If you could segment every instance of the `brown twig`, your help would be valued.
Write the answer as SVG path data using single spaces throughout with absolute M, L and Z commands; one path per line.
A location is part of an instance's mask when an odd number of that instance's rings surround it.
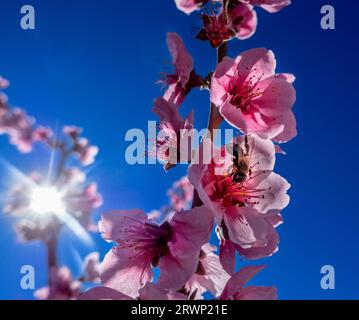
M 213 103 L 211 101 L 210 106 L 210 113 L 208 123 L 208 135 L 212 142 L 214 140 L 215 132 L 215 130 L 219 128 L 221 123 L 223 119 L 218 110 L 217 106 Z M 226 41 L 217 49 L 217 64 L 219 64 L 224 58 L 227 54 L 228 48 Z M 197 207 L 202 205 L 203 204 L 198 194 L 197 190 L 194 190 L 193 200 L 192 203 L 192 207 Z

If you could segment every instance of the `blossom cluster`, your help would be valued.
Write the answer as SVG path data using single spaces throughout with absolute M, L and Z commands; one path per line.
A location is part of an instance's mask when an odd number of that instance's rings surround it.
M 82 266 L 81 274 L 77 279 L 73 276 L 69 268 L 65 266 L 60 267 L 54 266 L 49 271 L 51 280 L 48 286 L 39 289 L 35 291 L 35 297 L 40 300 L 74 300 L 79 298 L 86 283 L 93 283 L 95 284 L 100 282 L 99 275 L 99 256 L 98 252 L 92 252 L 84 258 Z
M 18 150 L 24 153 L 32 152 L 32 147 L 34 142 L 44 142 L 50 138 L 53 134 L 51 129 L 42 126 L 34 127 L 35 122 L 34 118 L 28 116 L 25 111 L 19 108 L 13 108 L 9 106 L 7 97 L 2 91 L 0 94 L 0 135 L 4 134 L 9 135 L 10 143 L 16 146 Z M 9 85 L 9 81 L 6 79 L 0 76 L 0 90 L 5 90 Z
M 7 98 L 3 92 L 0 97 L 0 134 L 8 134 L 10 142 L 16 146 L 20 152 L 27 153 L 33 150 L 33 143 L 40 142 L 50 150 L 52 157 L 58 157 L 57 166 L 53 165 L 48 172 L 33 172 L 18 179 L 8 192 L 8 198 L 3 211 L 17 218 L 17 229 L 20 240 L 24 242 L 35 240 L 42 240 L 46 242 L 51 235 L 56 224 L 60 227 L 63 223 L 62 215 L 68 213 L 86 229 L 94 231 L 98 228 L 91 222 L 91 212 L 102 204 L 102 196 L 97 192 L 97 183 L 88 183 L 85 174 L 81 168 L 67 165 L 71 156 L 77 158 L 81 166 L 86 167 L 93 163 L 98 152 L 98 147 L 91 145 L 87 139 L 81 136 L 82 129 L 74 126 L 63 126 L 62 135 L 54 136 L 53 131 L 49 128 L 42 126 L 35 127 L 35 119 L 27 115 L 25 111 L 19 108 L 14 108 L 9 105 Z M 0 77 L 0 89 L 6 89 L 10 82 Z
M 167 34 L 167 43 L 173 62 L 173 74 L 165 75 L 160 82 L 166 86 L 165 94 L 154 101 L 153 111 L 159 118 L 159 127 L 163 133 L 157 141 L 156 155 L 164 164 L 165 171 L 173 168 L 177 162 L 171 160 L 170 155 L 173 150 L 183 152 L 179 147 L 184 137 L 183 132 L 194 127 L 194 111 L 184 118 L 180 115 L 180 108 L 193 88 L 207 89 L 210 93 L 211 113 L 209 127 L 210 135 L 204 138 L 196 152 L 202 156 L 202 161 L 192 164 L 189 158 L 188 176 L 175 183 L 168 193 L 170 204 L 148 214 L 139 209 L 113 211 L 103 215 L 98 228 L 104 239 L 115 244 L 105 257 L 100 268 L 100 275 L 103 286 L 95 288 L 82 295 L 79 299 L 176 299 L 185 300 L 202 299 L 207 291 L 215 298 L 225 300 L 260 299 L 277 299 L 276 287 L 246 286 L 247 282 L 265 266 L 246 266 L 236 271 L 236 254 L 244 259 L 255 260 L 270 256 L 278 250 L 279 236 L 276 229 L 283 221 L 281 212 L 289 203 L 288 191 L 290 184 L 274 171 L 276 153 L 282 152 L 279 144 L 287 142 L 296 136 L 296 122 L 292 109 L 297 95 L 293 85 L 295 77 L 287 73 L 276 73 L 276 61 L 273 51 L 263 48 L 253 49 L 243 52 L 234 59 L 226 56 L 227 42 L 233 38 L 246 39 L 256 30 L 257 18 L 254 7 L 259 6 L 269 12 L 276 12 L 290 4 L 290 0 L 228 0 L 218 1 L 176 0 L 177 8 L 188 14 L 196 10 L 202 10 L 208 5 L 212 5 L 212 14 L 201 13 L 203 27 L 196 38 L 209 41 L 212 47 L 218 48 L 218 66 L 204 78 L 196 73 L 193 58 L 187 50 L 181 37 L 173 32 Z M 224 120 L 241 133 L 226 145 L 218 146 L 213 143 L 213 131 Z M 209 242 L 214 230 L 219 242 L 219 251 Z M 204 146 L 210 144 L 210 153 Z M 191 156 L 192 148 L 186 152 Z
M 194 60 L 180 36 L 174 32 L 167 33 L 167 45 L 172 59 L 173 71 L 163 75 L 159 83 L 165 87 L 164 94 L 154 100 L 152 112 L 159 117 L 158 127 L 161 131 L 150 153 L 162 162 L 166 171 L 175 167 L 179 160 L 188 164 L 187 175 L 174 183 L 167 193 L 170 202 L 157 210 L 147 213 L 142 209 L 114 210 L 103 214 L 97 226 L 92 223 L 91 214 L 103 201 L 95 183 L 89 183 L 83 169 L 94 162 L 99 149 L 82 136 L 82 129 L 75 126 L 65 126 L 57 137 L 50 128 L 35 125 L 35 120 L 22 109 L 11 107 L 4 93 L 0 94 L 0 134 L 7 134 L 11 142 L 22 152 L 32 152 L 34 143 L 40 142 L 48 148 L 56 160 L 49 173 L 34 172 L 19 181 L 10 191 L 4 211 L 18 219 L 17 228 L 21 241 L 43 240 L 48 248 L 49 284 L 35 292 L 36 298 L 50 300 L 58 299 L 169 300 L 190 300 L 203 299 L 208 295 L 219 300 L 277 299 L 277 287 L 247 286 L 248 282 L 266 266 L 238 266 L 236 257 L 241 256 L 242 260 L 256 260 L 271 256 L 278 250 L 279 238 L 277 228 L 283 221 L 282 212 L 289 204 L 289 183 L 275 171 L 276 154 L 284 152 L 280 145 L 296 137 L 296 120 L 292 109 L 296 99 L 293 74 L 276 72 L 276 60 L 273 52 L 265 48 L 257 48 L 245 51 L 233 58 L 227 56 L 228 42 L 235 38 L 243 40 L 253 35 L 257 27 L 256 6 L 273 14 L 291 4 L 289 0 L 175 0 L 176 7 L 188 15 L 199 10 L 202 25 L 196 38 L 210 43 L 217 51 L 217 65 L 204 76 L 197 74 Z M 105 241 L 112 243 L 112 247 L 101 262 L 99 253 L 95 252 L 84 258 L 82 275 L 75 277 L 68 268 L 56 262 L 56 243 L 59 231 L 72 218 L 88 231 L 99 231 Z M 208 132 L 197 147 L 187 140 L 186 131 L 193 129 L 195 125 L 194 111 L 183 117 L 180 109 L 194 89 L 208 90 L 210 97 Z M 214 133 L 224 121 L 239 133 L 234 138 L 222 145 L 215 144 Z M 0 76 L 0 90 L 6 89 L 10 83 Z M 99 284 L 86 292 L 83 285 L 88 282 Z M 78 160 L 80 166 L 69 165 L 74 158 Z M 213 243 L 213 238 L 217 238 L 218 248 Z M 191 161 L 194 154 L 199 161 Z

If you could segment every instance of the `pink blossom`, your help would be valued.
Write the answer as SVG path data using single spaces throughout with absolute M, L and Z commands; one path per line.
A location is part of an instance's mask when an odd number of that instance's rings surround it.
M 174 183 L 173 182 L 172 188 L 167 191 L 167 194 L 170 200 L 170 206 L 176 211 L 184 210 L 189 209 L 193 198 L 193 195 L 194 189 L 192 185 L 189 181 L 187 176 L 184 176 L 179 180 Z
M 163 206 L 158 210 L 153 210 L 147 214 L 148 218 L 158 224 L 160 224 L 166 221 L 170 221 L 173 217 L 176 212 L 184 210 L 188 210 L 191 208 L 192 204 L 194 189 L 192 185 L 189 181 L 187 175 L 178 180 L 173 183 L 171 188 L 167 191 L 167 195 L 169 199 L 169 204 Z
M 83 166 L 87 166 L 92 164 L 94 162 L 97 155 L 99 151 L 99 147 L 90 145 L 90 143 L 88 139 L 80 137 L 83 130 L 82 128 L 75 126 L 64 126 L 63 131 L 65 135 L 69 136 L 73 143 L 73 147 L 72 150 L 77 156 L 81 162 Z
M 117 290 L 107 287 L 101 286 L 97 287 L 92 288 L 79 296 L 78 300 L 133 300 L 132 298 L 122 293 Z
M 265 140 L 253 135 L 246 137 L 236 137 L 230 147 L 234 149 L 229 153 L 226 146 L 214 151 L 212 162 L 208 165 L 194 164 L 189 167 L 189 179 L 196 189 L 201 200 L 215 215 L 216 221 L 219 226 L 222 243 L 221 250 L 230 249 L 223 246 L 225 242 L 233 242 L 234 248 L 247 258 L 253 259 L 270 255 L 276 250 L 278 243 L 278 236 L 271 221 L 277 214 L 289 204 L 289 197 L 286 192 L 290 186 L 287 181 L 272 171 L 274 166 L 275 158 L 275 151 L 273 143 L 269 140 Z M 234 250 L 230 250 L 226 258 L 230 259 L 233 255 Z M 228 261 L 226 269 L 229 272 L 233 271 L 228 266 Z
M 9 81 L 1 76 L 0 77 L 0 90 L 5 89 L 10 85 Z
M 0 93 L 0 134 L 4 133 L 4 128 L 2 128 L 3 124 L 3 119 L 2 119 L 6 114 L 8 110 L 8 107 L 7 102 L 8 102 L 6 94 Z
M 91 146 L 89 143 L 88 139 L 84 138 L 80 138 L 77 142 L 74 147 L 74 152 L 78 155 L 81 162 L 84 166 L 87 166 L 91 164 L 95 161 L 95 157 L 96 157 L 100 149 L 96 146 Z
M 212 47 L 218 47 L 225 42 L 230 40 L 236 37 L 242 40 L 249 38 L 255 33 L 257 26 L 257 15 L 253 5 L 261 7 L 269 12 L 273 13 L 280 10 L 291 3 L 290 0 L 230 0 L 226 2 L 226 6 L 222 6 L 219 12 L 211 14 L 202 14 L 202 19 L 203 27 L 197 36 L 198 39 L 203 40 L 207 40 L 211 43 Z M 196 7 L 195 4 L 192 4 L 191 9 L 195 11 Z
M 188 52 L 185 46 L 181 37 L 177 34 L 172 32 L 167 34 L 167 42 L 168 48 L 172 57 L 172 63 L 175 69 L 175 73 L 167 75 L 164 78 L 160 83 L 164 83 L 168 87 L 163 97 L 170 102 L 178 106 L 182 103 L 185 97 L 193 87 L 198 86 L 202 84 L 200 77 L 195 74 L 194 69 L 193 58 Z
M 74 140 L 76 140 L 81 134 L 83 130 L 82 128 L 76 126 L 68 125 L 63 127 L 63 133 L 69 136 Z
M 15 228 L 16 229 L 17 237 L 18 242 L 22 243 L 26 243 L 37 240 L 44 239 L 44 232 L 46 232 L 48 226 L 42 222 L 37 223 L 31 220 L 25 219 L 23 219 L 18 222 Z
M 167 290 L 163 289 L 156 285 L 150 282 L 147 282 L 145 286 L 139 290 L 139 299 L 142 300 L 187 300 L 188 298 L 186 295 L 180 292 L 176 292 L 172 290 Z
M 265 267 L 266 266 L 248 266 L 243 268 L 229 279 L 220 297 L 220 300 L 277 300 L 277 289 L 274 287 L 254 286 L 250 286 L 244 287 L 248 281 Z
M 41 142 L 48 143 L 53 135 L 53 133 L 51 129 L 47 127 L 40 126 L 34 130 L 32 134 L 32 138 L 34 142 Z
M 239 39 L 246 39 L 250 37 L 255 33 L 257 25 L 257 16 L 252 5 L 239 2 L 235 2 L 222 10 L 218 14 L 214 13 L 210 15 L 206 14 L 201 14 L 203 27 L 197 36 L 198 39 L 210 41 L 211 46 L 215 48 L 236 37 Z
M 228 273 L 224 270 L 219 260 L 219 257 L 213 252 L 217 249 L 208 243 L 201 248 L 200 254 L 199 263 L 196 271 L 186 283 L 185 287 L 188 292 L 190 297 L 194 299 L 203 299 L 203 294 L 208 291 L 212 293 L 216 298 L 220 295 L 223 290 L 226 283 L 230 277 Z
M 97 183 L 92 183 L 85 187 L 78 186 L 68 189 L 64 196 L 64 202 L 68 211 L 75 215 L 81 224 L 87 229 L 91 231 L 97 231 L 96 227 L 92 225 L 91 220 L 91 214 L 94 210 L 98 208 L 103 204 L 103 200 L 102 196 L 97 192 Z
M 178 9 L 189 15 L 190 14 L 195 11 L 199 9 L 210 0 L 175 0 L 176 5 Z
M 84 272 L 83 279 L 84 281 L 93 282 L 100 282 L 100 268 L 99 253 L 97 252 L 92 252 L 85 257 L 84 262 Z
M 34 295 L 37 299 L 44 300 L 64 300 L 77 299 L 80 293 L 81 282 L 73 279 L 71 272 L 67 267 L 55 268 L 55 267 L 51 269 L 50 282 L 50 286 L 46 287 L 36 290 Z
M 136 300 L 187 300 L 187 296 L 181 293 L 167 290 L 159 288 L 158 286 L 148 281 L 145 286 L 139 290 L 139 293 Z M 106 287 L 96 287 L 89 290 L 80 296 L 78 300 L 132 300 L 134 299 L 124 294 L 119 291 L 112 288 Z
M 291 4 L 291 1 L 289 0 L 247 0 L 247 2 L 248 2 L 255 6 L 258 6 L 271 13 L 274 13 L 279 11 L 285 7 Z
M 12 110 L 8 109 L 6 113 L 1 116 L 0 121 L 0 133 L 7 133 L 10 139 L 10 143 L 16 145 L 20 152 L 29 153 L 32 149 L 33 139 L 33 129 L 34 119 L 27 116 L 27 114 L 22 110 L 17 108 Z
M 164 98 L 160 97 L 155 100 L 154 103 L 153 112 L 159 116 L 160 120 L 159 128 L 161 129 L 157 139 L 157 158 L 165 163 L 164 167 L 166 171 L 177 164 L 181 158 L 189 160 L 190 151 L 186 150 L 189 154 L 181 156 L 180 151 L 185 151 L 180 149 L 181 143 L 186 136 L 189 130 L 193 129 L 194 115 L 192 111 L 184 120 L 178 112 L 177 106 L 173 103 L 165 100 Z
M 266 49 L 252 49 L 241 54 L 234 60 L 227 57 L 219 64 L 212 79 L 211 88 L 211 101 L 217 105 L 221 114 L 230 124 L 246 133 L 255 133 L 264 138 L 270 138 L 277 142 L 286 142 L 296 136 L 296 123 L 292 108 L 296 99 L 296 93 L 293 86 L 294 76 L 289 74 L 275 74 L 276 62 L 273 52 Z
M 228 14 L 231 20 L 231 25 L 234 31 L 237 38 L 243 40 L 250 38 L 256 31 L 257 25 L 257 15 L 252 5 L 238 2 L 229 10 Z
M 187 211 L 177 212 L 171 220 L 160 225 L 153 224 L 141 210 L 123 211 L 115 211 L 103 216 L 99 224 L 99 228 L 105 240 L 117 242 L 117 246 L 106 255 L 101 268 L 101 278 L 104 285 L 115 289 L 132 297 L 136 297 L 140 288 L 144 286 L 146 282 L 152 280 L 152 271 L 151 266 L 157 266 L 162 270 L 157 284 L 163 289 L 174 290 L 181 288 L 196 270 L 198 265 L 200 250 L 203 244 L 207 242 L 212 228 L 212 218 L 210 212 L 203 207 Z

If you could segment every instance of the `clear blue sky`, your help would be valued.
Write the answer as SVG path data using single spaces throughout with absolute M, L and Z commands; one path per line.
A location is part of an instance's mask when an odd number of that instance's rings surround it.
M 74 124 L 84 127 L 86 136 L 101 148 L 98 165 L 91 171 L 90 177 L 98 183 L 106 203 L 99 212 L 114 209 L 142 208 L 147 211 L 159 207 L 166 202 L 166 191 L 175 179 L 186 173 L 184 166 L 165 174 L 160 166 L 128 166 L 123 156 L 128 144 L 123 139 L 129 128 L 146 128 L 148 120 L 157 120 L 151 112 L 152 100 L 162 93 L 155 83 L 166 62 L 170 61 L 165 42 L 166 31 L 176 31 L 183 37 L 189 50 L 193 54 L 198 72 L 205 74 L 214 66 L 215 53 L 206 43 L 195 40 L 190 28 L 201 25 L 196 14 L 189 17 L 176 9 L 173 0 L 146 1 L 90 0 L 67 1 L 53 0 L 29 1 L 10 0 L 1 2 L 0 17 L 0 73 L 11 80 L 12 85 L 7 92 L 12 103 L 25 108 L 43 124 Z M 358 254 L 359 232 L 359 220 L 356 189 L 359 176 L 356 165 L 358 155 L 357 124 L 359 117 L 357 93 L 358 56 L 357 26 L 359 7 L 357 1 L 306 1 L 294 0 L 293 5 L 277 14 L 270 14 L 258 9 L 259 23 L 257 32 L 250 40 L 230 42 L 230 55 L 234 56 L 247 49 L 264 46 L 273 50 L 278 58 L 278 72 L 292 72 L 297 76 L 296 85 L 298 98 L 295 108 L 298 124 L 299 136 L 284 147 L 289 155 L 278 159 L 277 171 L 291 182 L 291 204 L 283 213 L 286 222 L 279 229 L 281 240 L 279 252 L 272 257 L 264 260 L 268 267 L 253 283 L 277 286 L 282 299 L 301 298 L 318 299 L 359 298 Z M 17 245 L 10 220 L 0 214 L 0 299 L 32 298 L 32 292 L 20 290 L 20 267 L 26 263 L 35 266 L 37 273 L 37 287 L 43 286 L 46 280 L 44 247 L 40 244 Z M 1 156 L 24 171 L 43 168 L 48 161 L 47 154 L 40 149 L 33 154 L 22 156 L 0 136 Z M 183 108 L 184 113 L 192 108 L 196 110 L 196 126 L 202 129 L 206 124 L 208 97 L 207 93 L 193 92 Z M 62 238 L 61 260 L 78 270 L 71 252 L 78 250 L 82 256 L 91 250 L 73 239 L 67 234 Z M 25 4 L 33 4 L 36 10 L 36 31 L 24 31 L 19 27 L 20 7 Z M 325 4 L 333 4 L 336 9 L 336 31 L 325 31 L 320 28 L 320 7 Z M 324 292 L 320 287 L 320 267 L 326 264 L 334 265 L 336 272 L 336 290 Z M 96 248 L 103 254 L 110 247 L 95 235 Z M 0 195 L 10 182 L 1 170 Z

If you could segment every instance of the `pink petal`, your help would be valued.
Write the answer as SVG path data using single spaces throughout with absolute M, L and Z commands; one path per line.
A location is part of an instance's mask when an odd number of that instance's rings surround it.
M 103 285 L 119 291 L 133 298 L 137 298 L 139 289 L 143 287 L 147 281 L 152 281 L 152 271 L 150 266 L 147 261 L 140 260 L 135 258 L 137 254 L 134 250 L 116 247 L 107 253 L 101 265 L 101 278 Z
M 221 240 L 220 253 L 220 260 L 223 267 L 226 272 L 231 275 L 234 273 L 235 265 L 235 246 L 234 246 L 232 241 L 228 240 L 223 240 L 222 242 Z
M 236 37 L 242 40 L 250 38 L 255 32 L 257 27 L 257 13 L 253 10 L 253 6 L 249 4 L 239 3 L 235 8 L 235 9 L 231 11 L 231 20 L 235 22 L 235 21 L 239 19 L 240 23 L 236 25 L 233 25 L 236 32 Z
M 247 213 L 253 211 L 253 209 L 246 207 L 232 207 L 227 209 L 224 215 L 224 219 L 226 227 L 227 227 L 230 240 L 237 244 L 241 246 L 247 246 L 257 241 L 252 228 L 246 219 Z
M 275 147 L 273 143 L 268 139 L 263 139 L 255 134 L 248 135 L 248 142 L 250 150 L 249 149 L 250 155 L 250 165 L 254 166 L 255 170 L 273 170 L 275 163 Z M 244 136 L 238 136 L 233 140 L 238 144 L 244 149 L 245 145 Z
M 177 289 L 184 285 L 185 283 L 197 269 L 200 250 L 202 246 L 208 241 L 213 224 L 213 215 L 208 209 L 202 206 L 193 209 L 189 211 L 184 211 L 176 213 L 170 222 L 172 228 L 173 236 L 168 243 L 170 253 L 160 259 L 159 267 L 161 272 L 158 282 L 159 286 L 166 289 Z
M 115 241 L 120 238 L 120 230 L 124 228 L 128 225 L 128 226 L 132 225 L 135 221 L 146 222 L 148 219 L 145 213 L 141 210 L 135 210 L 112 211 L 104 215 L 99 223 L 99 230 L 101 233 L 103 238 L 108 241 Z
M 175 0 L 175 1 L 177 8 L 188 15 L 197 10 L 200 8 L 198 1 L 194 0 Z
M 271 76 L 262 81 L 260 81 L 256 88 L 261 92 L 262 92 L 261 96 L 254 101 L 254 105 L 256 105 L 260 108 L 260 112 L 266 116 L 275 117 L 283 112 L 290 110 L 293 106 L 296 100 L 296 92 L 291 81 L 289 81 L 287 75 L 281 74 L 276 74 L 278 75 Z
M 168 295 L 167 291 L 160 288 L 154 284 L 150 282 L 147 282 L 145 286 L 139 290 L 140 298 L 142 300 L 168 300 Z
M 235 74 L 235 70 L 236 66 L 234 60 L 226 56 L 218 65 L 212 78 L 211 85 L 211 100 L 215 105 L 219 106 L 223 104 L 227 99 L 227 90 L 231 77 Z
M 258 199 L 258 204 L 253 205 L 253 207 L 260 212 L 265 213 L 271 210 L 281 210 L 285 208 L 289 203 L 290 198 L 287 193 L 291 185 L 283 178 L 277 174 L 269 171 L 263 174 L 263 172 L 258 172 L 254 171 L 253 174 L 254 178 L 248 183 L 245 185 L 249 188 L 260 190 L 266 190 L 260 193 L 263 195 L 263 199 Z
M 240 246 L 236 246 L 237 250 L 241 255 L 247 259 L 252 260 L 258 259 L 270 256 L 277 251 L 278 246 L 279 242 L 279 236 L 271 222 L 273 221 L 267 219 L 263 214 L 253 212 L 253 213 L 247 215 L 248 222 L 253 230 L 256 240 L 251 247 L 245 248 Z
M 275 13 L 279 11 L 285 7 L 290 5 L 292 1 L 288 0 L 249 0 L 250 3 L 254 5 L 259 6 L 265 10 L 271 13 Z
M 200 250 L 202 246 L 207 242 L 210 236 L 213 225 L 213 213 L 207 208 L 203 206 L 194 208 L 192 210 L 179 212 L 175 214 L 170 223 L 175 236 L 168 244 L 170 250 L 172 255 L 177 258 L 187 258 L 193 256 L 195 252 Z
M 105 287 L 96 287 L 91 289 L 80 295 L 81 296 L 77 299 L 80 300 L 132 300 L 132 298 L 123 294 L 120 292 L 111 288 Z
M 274 75 L 275 70 L 276 66 L 276 62 L 273 51 L 263 48 L 257 48 L 246 51 L 242 53 L 237 57 L 235 61 L 238 69 L 238 73 L 241 77 L 244 82 L 249 76 L 253 77 L 253 81 L 266 78 L 270 76 Z
M 177 106 L 173 103 L 170 102 L 166 100 L 162 97 L 159 98 L 157 98 L 154 102 L 154 106 L 152 111 L 158 115 L 160 119 L 160 121 L 166 121 L 166 122 L 171 124 L 171 128 L 174 130 L 178 130 L 184 127 L 184 121 L 180 114 L 179 114 Z
M 241 291 L 245 284 L 251 280 L 256 274 L 263 270 L 266 266 L 247 266 L 242 268 L 239 272 L 235 273 L 229 280 L 226 285 L 220 298 L 221 300 L 225 300 L 229 299 Z
M 218 255 L 214 254 L 211 249 L 209 244 L 207 244 L 202 247 L 205 253 L 205 257 L 201 261 L 203 267 L 206 273 L 205 277 L 209 280 L 209 284 L 207 284 L 207 290 L 211 292 L 217 298 L 223 290 L 226 284 L 230 277 L 230 276 L 223 268 L 220 262 Z
M 277 300 L 278 297 L 277 292 L 277 288 L 275 287 L 253 286 L 248 286 L 250 287 L 243 288 L 240 292 L 239 294 L 235 295 L 235 300 Z
M 183 89 L 188 82 L 190 77 L 190 74 L 194 68 L 192 56 L 188 52 L 185 46 L 181 37 L 177 33 L 171 32 L 167 34 L 167 44 L 173 60 L 173 64 L 176 68 L 176 72 L 181 82 Z
M 174 257 L 170 254 L 165 255 L 160 259 L 158 267 L 159 267 L 161 271 L 157 283 L 159 287 L 165 289 L 169 290 L 171 289 L 175 290 L 179 289 L 184 286 L 191 276 L 196 270 L 198 263 L 198 259 L 194 258 L 200 255 L 198 249 L 198 254 L 194 253 L 191 260 L 189 257 L 179 259 Z

